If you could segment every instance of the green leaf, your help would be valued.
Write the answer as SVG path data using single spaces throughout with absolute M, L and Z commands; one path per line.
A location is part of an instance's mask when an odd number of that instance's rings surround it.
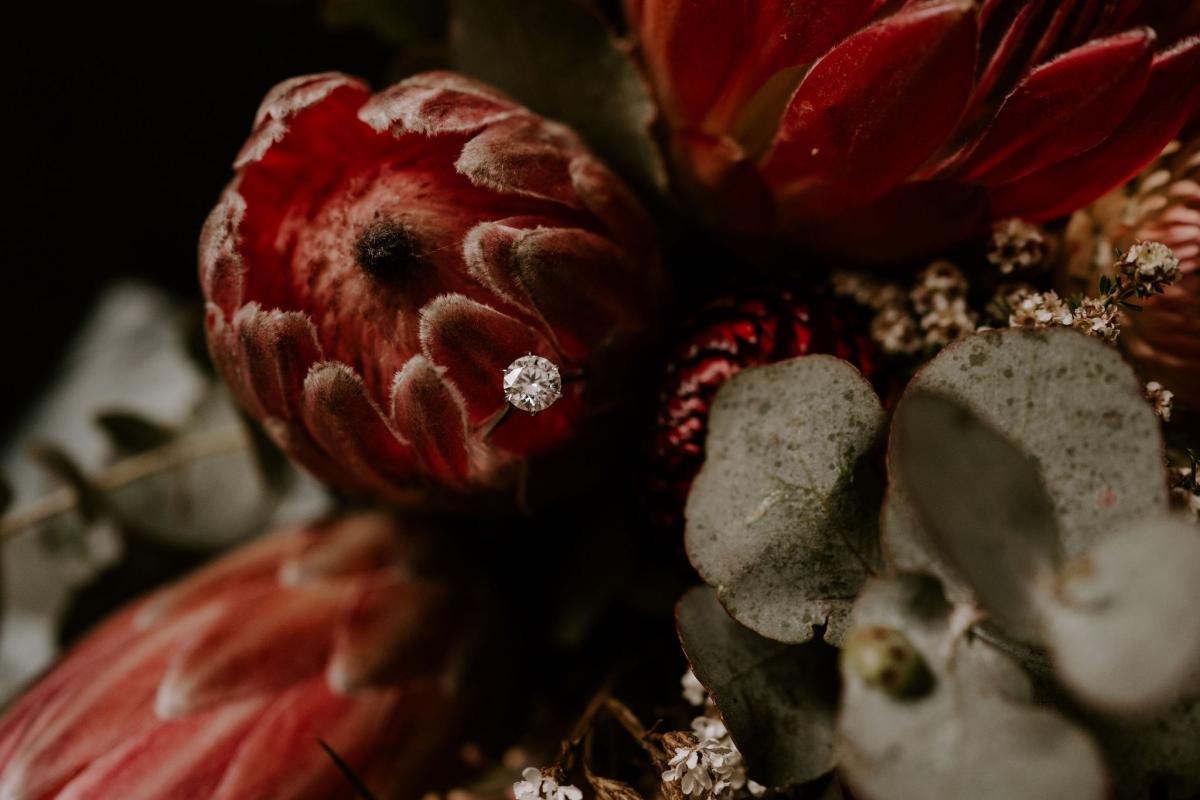
M 1027 678 L 1013 662 L 983 641 L 968 636 L 933 578 L 907 576 L 890 581 L 874 580 L 868 584 L 854 609 L 854 629 L 876 626 L 897 630 L 919 651 L 933 677 L 931 690 L 915 698 L 897 698 L 848 671 L 843 672 L 844 690 L 837 726 L 839 769 L 856 796 L 868 800 L 928 800 L 932 798 L 968 798 L 972 800 L 1010 800 L 1014 798 L 1053 798 L 1057 800 L 1098 800 L 1106 795 L 1106 777 L 1096 746 L 1084 732 L 1050 710 L 1029 704 L 1031 689 Z
M 818 354 L 742 371 L 719 389 L 710 414 L 705 463 L 693 483 L 686 507 L 686 548 L 690 559 L 735 619 L 765 637 L 795 644 L 811 639 L 813 625 L 828 625 L 824 638 L 835 644 L 840 641 L 849 607 L 877 557 L 878 486 L 863 462 L 880 435 L 885 414 L 869 383 L 846 361 Z
M 538 113 L 570 125 L 583 136 L 595 153 L 644 191 L 662 192 L 666 185 L 666 172 L 657 145 L 650 133 L 656 110 L 647 85 L 634 62 L 605 22 L 594 10 L 578 0 L 452 0 L 451 44 L 458 69 L 499 88 Z
M 969 583 L 987 608 L 1002 621 L 1005 630 L 1025 640 L 1036 640 L 1039 627 L 1035 586 L 1050 583 L 1062 558 L 1054 506 L 1043 485 L 1036 464 L 959 402 L 919 389 L 907 393 L 896 409 L 892 438 L 892 462 L 896 477 L 908 488 L 911 501 L 931 542 Z
M 1093 707 L 1109 713 L 1142 715 L 1165 711 L 1191 689 L 1200 689 L 1200 627 L 1195 617 L 1200 601 L 1200 535 L 1195 526 L 1181 520 L 1161 519 L 1146 522 L 1103 540 L 1065 569 L 1050 602 L 1044 605 L 1046 644 L 1061 681 L 1077 696 Z
M 1079 556 L 1099 536 L 1164 512 L 1168 502 L 1163 470 L 1164 452 L 1159 422 L 1142 395 L 1141 383 L 1113 347 L 1069 329 L 1035 330 L 1017 328 L 983 332 L 947 347 L 915 376 L 908 391 L 930 390 L 963 404 L 986 425 L 1002 434 L 1037 465 L 1054 508 L 1064 556 Z M 948 596 L 959 602 L 975 597 L 954 565 L 940 556 L 920 521 L 893 451 L 889 453 L 890 484 L 882 515 L 883 551 L 895 569 L 929 571 L 943 579 Z
M 677 607 L 677 625 L 683 647 L 698 680 L 709 690 L 734 740 L 746 759 L 750 777 L 766 785 L 781 787 L 808 782 L 833 769 L 833 728 L 838 687 L 837 650 L 816 639 L 801 645 L 786 645 L 761 637 L 730 618 L 709 587 L 695 587 L 684 594 Z

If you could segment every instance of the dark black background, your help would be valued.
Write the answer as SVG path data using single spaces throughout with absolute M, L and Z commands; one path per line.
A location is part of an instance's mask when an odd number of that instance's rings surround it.
M 132 275 L 165 287 L 183 298 L 199 298 L 195 261 L 196 239 L 205 216 L 231 172 L 230 162 L 249 131 L 259 100 L 274 83 L 296 74 L 337 69 L 378 81 L 396 51 L 363 31 L 332 30 L 323 23 L 318 0 L 206 0 L 190 2 L 64 4 L 51 2 L 9 4 L 3 22 L 5 163 L 3 193 L 2 265 L 0 435 L 7 434 L 50 377 L 75 328 L 107 281 Z

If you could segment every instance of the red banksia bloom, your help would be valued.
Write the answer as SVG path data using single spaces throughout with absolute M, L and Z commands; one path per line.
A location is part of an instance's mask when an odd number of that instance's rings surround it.
M 1065 0 L 931 0 L 927 2 L 776 0 L 748 3 L 737 0 L 628 0 L 630 20 L 649 77 L 658 94 L 678 175 L 710 218 L 745 233 L 775 230 L 810 244 L 877 257 L 924 251 L 983 230 L 991 220 L 1015 217 L 1037 222 L 1069 213 L 1134 175 L 1178 132 L 1200 96 L 1200 38 L 1182 38 L 1196 29 L 1199 4 Z
M 397 498 L 424 481 L 460 488 L 498 482 L 514 462 L 569 438 L 588 410 L 586 381 L 565 385 L 562 399 L 536 416 L 518 413 L 491 436 L 486 435 L 506 406 L 501 373 L 512 361 L 529 353 L 549 359 L 568 377 L 612 353 L 644 327 L 651 288 L 649 238 L 641 210 L 624 185 L 589 153 L 571 130 L 536 116 L 486 86 L 446 72 L 416 75 L 374 95 L 359 80 L 336 73 L 297 78 L 273 88 L 260 108 L 253 133 L 236 160 L 237 175 L 208 219 L 200 246 L 200 276 L 208 304 L 207 326 L 213 359 L 243 405 L 284 449 L 326 481 Z
M 316 743 L 320 737 L 382 798 L 418 797 L 426 766 L 446 747 L 456 717 L 452 653 L 470 638 L 444 584 L 410 573 L 416 543 L 387 516 L 365 515 L 275 535 L 244 547 L 122 611 L 81 642 L 0 718 L 0 796 L 25 800 L 230 800 L 346 797 L 350 792 L 344 778 Z

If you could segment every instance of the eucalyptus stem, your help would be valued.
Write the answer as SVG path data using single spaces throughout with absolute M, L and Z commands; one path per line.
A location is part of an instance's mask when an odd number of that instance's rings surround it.
M 100 492 L 112 491 L 158 473 L 198 461 L 244 450 L 250 446 L 244 429 L 237 424 L 226 427 L 184 435 L 162 445 L 119 460 L 98 470 L 89 477 L 89 482 Z M 0 541 L 5 541 L 19 533 L 76 508 L 80 501 L 80 493 L 73 487 L 63 486 L 43 496 L 0 520 Z

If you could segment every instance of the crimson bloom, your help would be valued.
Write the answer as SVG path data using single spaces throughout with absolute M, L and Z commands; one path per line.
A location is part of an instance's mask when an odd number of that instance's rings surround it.
M 571 130 L 535 115 L 486 87 L 451 73 L 415 75 L 373 96 L 361 81 L 338 73 L 295 78 L 272 89 L 260 108 L 253 133 L 236 160 L 237 175 L 206 222 L 200 249 L 200 277 L 208 305 L 207 327 L 213 359 L 239 399 L 281 447 L 329 483 L 399 499 L 426 482 L 462 488 L 499 483 L 522 458 L 567 441 L 589 410 L 587 382 L 568 383 L 561 400 L 534 417 L 522 412 L 488 435 L 506 406 L 501 373 L 515 359 L 530 353 L 548 359 L 569 379 L 613 354 L 644 328 L 653 285 L 648 231 L 640 208 L 625 186 L 587 151 Z
M 660 100 L 676 172 L 712 220 L 750 234 L 774 229 L 801 241 L 873 258 L 926 251 L 980 230 L 991 220 L 1012 217 L 1041 221 L 1069 213 L 1137 173 L 1180 129 L 1200 97 L 1200 38 L 1183 38 L 1197 27 L 1200 4 L 1069 0 L 931 0 L 927 2 L 791 0 L 628 0 L 630 20 L 647 72 Z
M 412 574 L 417 540 L 384 515 L 361 515 L 267 537 L 226 556 L 179 583 L 153 593 L 102 624 L 0 718 L 0 796 L 23 800 L 234 800 L 268 797 L 281 800 L 346 796 L 348 784 L 316 742 L 322 738 L 382 798 L 417 797 L 426 765 L 445 747 L 455 721 L 454 654 L 471 640 L 471 631 L 444 584 Z

